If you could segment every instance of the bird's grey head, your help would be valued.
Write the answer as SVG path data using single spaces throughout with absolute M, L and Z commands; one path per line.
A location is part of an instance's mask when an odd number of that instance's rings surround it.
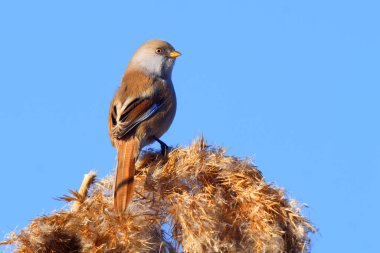
M 150 40 L 142 45 L 137 49 L 130 62 L 128 67 L 142 71 L 149 75 L 154 76 L 158 76 L 162 78 L 170 80 L 172 72 L 176 57 L 180 56 L 182 54 L 174 50 L 173 46 L 166 42 L 161 40 Z

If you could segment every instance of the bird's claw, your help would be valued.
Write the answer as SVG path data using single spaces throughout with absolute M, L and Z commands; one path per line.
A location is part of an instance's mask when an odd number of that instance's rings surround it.
M 153 137 L 154 139 L 155 140 L 160 144 L 161 148 L 161 155 L 166 158 L 168 153 L 169 147 L 169 146 L 158 138 L 157 137 Z

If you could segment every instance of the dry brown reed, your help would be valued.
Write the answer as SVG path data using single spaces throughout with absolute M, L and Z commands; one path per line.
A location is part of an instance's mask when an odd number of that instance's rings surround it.
M 68 201 L 74 200 L 75 206 L 74 211 L 63 210 L 48 216 L 38 217 L 19 233 L 14 233 L 2 244 L 13 244 L 16 252 L 22 253 L 37 252 L 208 252 L 308 252 L 310 243 L 308 234 L 316 231 L 306 218 L 301 215 L 299 205 L 293 200 L 287 199 L 283 190 L 265 182 L 261 172 L 247 160 L 242 160 L 231 156 L 227 156 L 222 148 L 207 146 L 202 137 L 188 147 L 173 149 L 166 158 L 162 158 L 159 152 L 148 150 L 142 155 L 137 167 L 134 199 L 130 206 L 128 215 L 123 218 L 116 217 L 113 208 L 113 175 L 92 184 L 88 198 L 82 194 L 74 193 L 72 197 L 63 197 Z

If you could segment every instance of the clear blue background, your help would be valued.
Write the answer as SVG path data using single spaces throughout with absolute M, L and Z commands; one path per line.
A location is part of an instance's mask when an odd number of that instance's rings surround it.
M 115 164 L 115 151 L 110 144 L 107 129 L 107 116 L 110 100 L 119 84 L 126 66 L 135 49 L 146 40 L 156 38 L 167 40 L 183 53 L 176 63 L 173 78 L 178 98 L 178 110 L 174 123 L 163 139 L 171 145 L 187 145 L 202 132 L 211 144 L 224 145 L 231 154 L 243 157 L 252 157 L 269 181 L 286 188 L 290 196 L 310 206 L 303 211 L 321 231 L 312 238 L 312 252 L 373 252 L 378 251 L 380 158 L 380 121 L 379 117 L 380 69 L 380 5 L 378 1 L 329 1 L 325 0 L 273 1 L 171 1 L 116 1 L 105 3 L 98 1 L 0 1 L 0 165 L 1 173 L 0 196 L 0 238 L 12 230 L 23 228 L 35 217 L 60 208 L 65 204 L 53 199 L 67 193 L 67 189 L 78 189 L 84 173 L 96 168 L 101 178 L 111 172 Z

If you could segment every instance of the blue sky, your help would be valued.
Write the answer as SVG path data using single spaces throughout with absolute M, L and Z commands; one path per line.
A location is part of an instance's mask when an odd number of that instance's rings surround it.
M 14 229 L 23 228 L 32 218 L 62 207 L 63 203 L 53 199 L 79 187 L 84 173 L 95 168 L 101 178 L 111 172 L 115 164 L 115 151 L 110 144 L 107 129 L 107 115 L 110 101 L 134 50 L 147 39 L 158 38 L 167 40 L 183 53 L 176 63 L 173 75 L 178 101 L 178 109 L 174 123 L 162 139 L 171 145 L 187 145 L 202 132 L 211 144 L 222 145 L 229 149 L 229 154 L 245 157 L 252 157 L 267 180 L 287 189 L 290 196 L 309 206 L 304 212 L 321 231 L 312 238 L 312 252 L 375 252 L 377 248 L 380 168 L 380 98 L 380 64 L 379 1 L 214 1 L 190 1 L 186 2 L 168 1 L 116 1 L 106 4 L 99 1 L 1 1 L 0 6 L 0 158 L 1 180 L 0 237 Z

